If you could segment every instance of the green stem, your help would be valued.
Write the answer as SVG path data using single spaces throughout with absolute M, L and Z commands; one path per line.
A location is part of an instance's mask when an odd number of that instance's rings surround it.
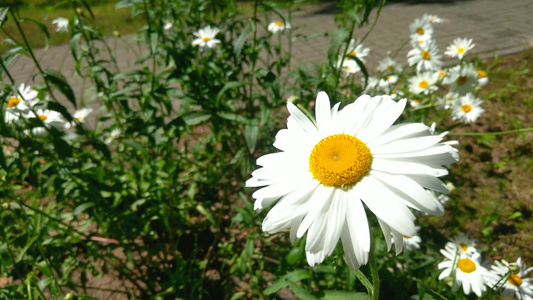
M 369 263 L 372 279 L 373 288 L 372 297 L 373 300 L 378 300 L 379 298 L 380 281 L 379 276 L 376 259 L 375 256 L 375 249 L 373 243 L 372 243 L 369 255 Z
M 479 133 L 475 132 L 455 133 L 448 133 L 449 136 L 490 136 L 501 135 L 517 133 L 533 131 L 533 127 L 527 127 L 529 128 L 524 128 L 512 130 L 497 132 L 489 132 Z

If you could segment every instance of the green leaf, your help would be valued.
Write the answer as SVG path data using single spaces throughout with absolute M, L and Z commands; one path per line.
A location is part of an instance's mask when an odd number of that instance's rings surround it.
M 297 270 L 292 272 L 291 272 L 281 277 L 277 280 L 272 283 L 269 287 L 264 290 L 264 295 L 268 296 L 280 290 L 280 289 L 288 287 L 288 282 L 294 282 L 300 280 L 309 278 L 310 276 L 309 272 L 306 270 Z
M 27 251 L 38 238 L 38 236 L 32 236 L 34 237 L 30 238 L 24 247 L 19 253 L 17 256 L 16 261 L 16 263 L 20 262 L 26 253 Z
M 196 207 L 197 211 L 204 215 L 209 223 L 214 226 L 216 225 L 216 223 L 210 211 L 206 210 L 201 204 L 198 204 Z
M 246 125 L 250 125 L 252 126 L 256 125 L 256 124 L 255 120 L 248 119 L 242 116 L 232 113 L 220 113 L 219 115 L 221 118 L 229 120 L 238 122 Z
M 366 294 L 364 293 L 349 292 L 345 291 L 333 291 L 329 290 L 331 291 L 324 291 L 324 297 L 320 299 L 327 300 L 343 300 L 347 299 L 354 300 L 367 300 L 371 298 Z
M 257 125 L 252 125 L 254 126 L 247 125 L 245 128 L 245 140 L 252 154 L 255 150 L 256 145 L 258 136 L 259 129 Z
M 20 20 L 23 21 L 28 21 L 32 22 L 38 26 L 42 31 L 45 35 L 45 48 L 46 50 L 49 46 L 50 35 L 46 26 L 43 24 L 35 20 L 27 18 L 24 18 Z
M 346 28 L 339 28 L 334 31 L 331 42 L 330 42 L 328 50 L 328 58 L 330 62 L 336 61 L 339 53 L 339 49 L 342 44 L 347 38 L 349 34 L 349 30 Z
M 183 115 L 182 118 L 186 125 L 193 126 L 204 122 L 211 118 L 211 115 L 207 113 L 199 111 L 194 111 Z
M 6 15 L 9 10 L 9 7 L 0 7 L 0 28 L 3 25 L 6 20 L 7 20 Z
M 251 19 L 248 26 L 248 27 L 245 28 L 237 39 L 234 45 L 234 52 L 235 56 L 239 56 L 241 54 L 242 50 L 243 47 L 248 37 L 251 33 L 255 31 L 255 24 Z
M 512 219 L 510 220 L 522 217 L 522 212 L 518 211 L 517 211 L 513 213 L 509 216 L 509 219 Z
M 307 299 L 311 300 L 315 300 L 316 298 L 311 293 L 307 291 L 302 287 L 294 282 L 286 280 L 287 284 L 288 282 L 288 287 L 294 294 L 298 299 L 303 300 L 307 300 Z
M 413 278 L 425 291 L 436 299 L 439 300 L 446 300 L 448 299 L 437 292 L 433 290 L 428 286 L 425 284 L 420 280 L 416 278 Z
M 96 205 L 95 204 L 94 202 L 88 202 L 77 206 L 72 213 L 74 217 L 78 215 L 87 209 L 92 207 Z
M 49 70 L 43 72 L 43 76 L 48 82 L 57 87 L 62 94 L 73 104 L 75 108 L 77 107 L 75 95 L 72 89 L 63 75 L 58 72 Z
M 359 280 L 365 287 L 367 290 L 368 294 L 372 294 L 373 292 L 373 286 L 372 284 L 364 274 L 359 270 L 357 270 L 353 272 Z
M 217 99 L 218 101 L 223 97 L 225 92 L 230 89 L 232 89 L 249 84 L 247 82 L 239 81 L 229 81 L 231 82 L 227 82 L 217 95 Z

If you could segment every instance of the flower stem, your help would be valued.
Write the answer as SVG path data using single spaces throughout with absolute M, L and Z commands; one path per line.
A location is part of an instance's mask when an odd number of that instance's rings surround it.
M 379 298 L 380 281 L 379 276 L 376 259 L 375 256 L 375 249 L 372 243 L 369 255 L 369 263 L 372 279 L 373 289 L 372 296 L 372 300 L 378 300 Z

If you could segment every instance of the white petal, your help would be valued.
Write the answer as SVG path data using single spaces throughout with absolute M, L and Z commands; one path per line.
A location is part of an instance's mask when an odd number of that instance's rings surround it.
M 316 126 L 310 121 L 308 117 L 299 110 L 292 102 L 288 102 L 287 105 L 288 111 L 292 115 L 288 118 L 294 120 L 294 123 L 298 125 L 302 130 L 310 134 L 315 133 L 316 135 L 317 131 Z
M 316 105 L 315 110 L 317 126 L 320 131 L 324 131 L 328 132 L 331 124 L 331 110 L 329 98 L 326 93 L 322 91 L 318 93 L 316 101 Z
M 368 146 L 372 148 L 375 147 L 392 142 L 392 141 L 409 137 L 413 137 L 426 135 L 430 134 L 427 126 L 421 123 L 409 123 L 407 124 L 402 124 L 394 125 L 390 127 L 385 132 L 375 139 L 367 143 L 367 147 Z
M 368 252 L 370 251 L 370 243 L 371 245 L 370 236 L 370 231 L 368 222 L 365 210 L 361 201 L 361 197 L 358 190 L 357 186 L 350 190 L 347 203 L 346 217 L 348 229 L 355 239 L 352 243 L 357 243 L 359 248 L 363 251 Z
M 429 175 L 437 177 L 442 176 L 442 172 L 436 169 L 423 164 L 405 161 L 396 160 L 379 158 L 374 158 L 372 162 L 371 169 L 395 174 L 408 174 L 425 175 Z
M 297 232 L 297 237 L 301 238 L 315 220 L 315 219 L 320 213 L 324 208 L 325 205 L 329 205 L 333 191 L 335 189 L 319 185 L 315 192 L 309 200 L 309 205 L 311 206 L 311 210 L 309 212 L 305 217 L 302 222 Z M 309 244 L 309 235 L 307 241 Z

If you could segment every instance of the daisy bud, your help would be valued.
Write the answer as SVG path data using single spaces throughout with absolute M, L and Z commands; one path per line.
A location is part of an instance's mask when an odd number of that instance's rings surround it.
M 518 274 L 520 271 L 520 266 L 515 262 L 511 262 L 513 263 L 510 263 L 508 267 L 509 267 L 509 271 L 513 274 Z

